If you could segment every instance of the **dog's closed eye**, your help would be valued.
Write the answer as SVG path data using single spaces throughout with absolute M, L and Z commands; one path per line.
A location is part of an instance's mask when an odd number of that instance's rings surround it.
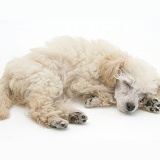
M 131 88 L 132 88 L 131 84 L 129 82 L 125 81 L 123 81 L 123 84 L 130 89 Z

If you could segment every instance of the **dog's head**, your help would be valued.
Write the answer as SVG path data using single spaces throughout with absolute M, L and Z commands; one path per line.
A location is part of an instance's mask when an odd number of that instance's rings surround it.
M 103 60 L 100 66 L 102 79 L 108 88 L 109 87 L 115 89 L 115 94 L 114 96 L 116 100 L 119 110 L 126 113 L 131 113 L 135 111 L 139 106 L 139 101 L 146 96 L 152 94 L 150 95 L 155 95 L 157 94 L 159 79 L 158 73 L 156 71 L 152 66 L 140 59 L 132 57 L 127 54 L 121 52 L 117 52 L 106 56 Z

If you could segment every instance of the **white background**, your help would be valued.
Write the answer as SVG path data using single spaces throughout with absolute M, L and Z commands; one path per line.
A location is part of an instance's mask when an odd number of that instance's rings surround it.
M 5 66 L 7 62 L 15 57 L 22 56 L 29 52 L 29 48 L 43 46 L 44 42 L 61 35 L 78 36 L 90 39 L 94 39 L 101 38 L 106 39 L 131 54 L 141 57 L 156 67 L 160 73 L 160 3 L 155 0 L 89 0 L 0 0 L 0 75 L 2 75 Z M 116 107 L 107 108 L 85 109 L 82 104 L 75 104 L 75 106 L 85 112 L 89 118 L 88 122 L 84 125 L 69 125 L 67 130 L 46 129 L 38 125 L 27 117 L 25 109 L 21 106 L 14 106 L 11 110 L 11 118 L 0 122 L 0 159 L 8 160 L 11 159 L 85 159 L 142 159 L 146 158 L 158 159 L 160 140 L 160 115 L 146 112 L 139 110 L 135 113 L 131 115 L 126 115 L 118 111 Z

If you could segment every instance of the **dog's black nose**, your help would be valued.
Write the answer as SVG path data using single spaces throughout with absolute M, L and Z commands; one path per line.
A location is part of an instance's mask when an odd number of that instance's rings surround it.
M 135 109 L 135 105 L 132 103 L 128 102 L 126 107 L 127 111 L 133 111 Z

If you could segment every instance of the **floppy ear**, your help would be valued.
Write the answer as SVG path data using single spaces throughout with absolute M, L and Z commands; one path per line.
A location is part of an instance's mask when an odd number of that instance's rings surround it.
M 101 76 L 103 81 L 108 87 L 113 87 L 111 88 L 115 87 L 116 81 L 116 77 L 115 79 L 117 72 L 118 74 L 119 68 L 120 70 L 123 66 L 125 62 L 123 55 L 122 58 L 119 53 L 117 56 L 116 52 L 115 54 L 110 54 L 105 57 L 102 61 L 100 65 Z

